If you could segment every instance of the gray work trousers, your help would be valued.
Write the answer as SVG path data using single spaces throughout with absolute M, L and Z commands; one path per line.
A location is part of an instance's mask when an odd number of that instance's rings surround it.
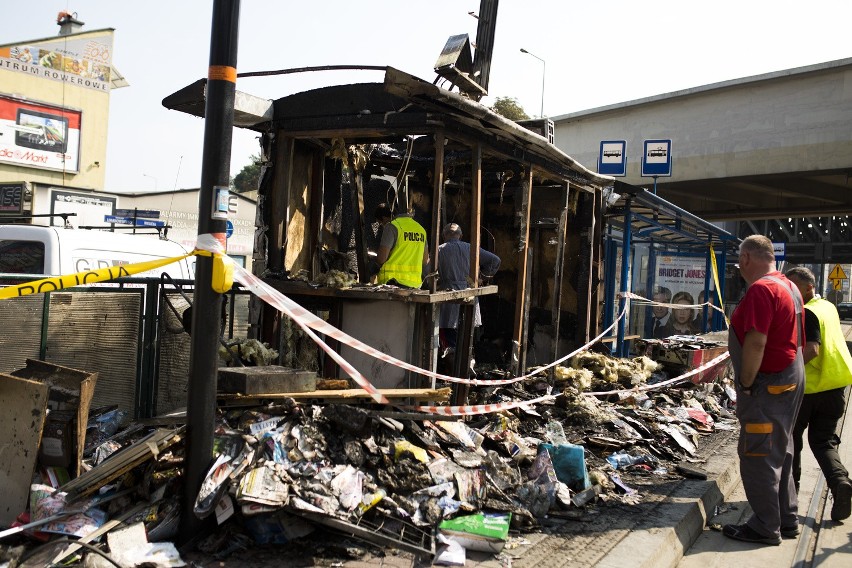
M 797 495 L 793 475 L 793 461 L 794 453 L 793 430 L 804 391 L 804 365 L 800 348 L 795 359 L 786 369 L 778 373 L 759 373 L 751 387 L 751 394 L 746 394 L 742 389 L 737 378 L 737 403 L 736 413 L 740 423 L 740 437 L 738 447 L 741 477 L 746 496 L 753 513 L 747 524 L 758 533 L 767 536 L 780 536 L 780 528 L 797 526 Z M 729 349 L 737 377 L 742 359 L 742 350 L 732 329 L 729 334 Z

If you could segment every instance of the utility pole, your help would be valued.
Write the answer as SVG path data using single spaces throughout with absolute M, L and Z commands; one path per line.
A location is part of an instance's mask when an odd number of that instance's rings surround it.
M 219 344 L 222 296 L 212 289 L 213 257 L 198 256 L 196 262 L 195 285 L 193 304 L 189 384 L 187 394 L 187 422 L 184 488 L 180 526 L 180 539 L 183 544 L 202 534 L 203 521 L 194 514 L 194 506 L 197 495 L 212 460 Z M 205 124 L 198 221 L 198 235 L 212 235 L 225 249 L 228 194 L 237 70 L 237 58 L 240 0 L 214 0 L 213 5 L 210 53 L 206 93 Z

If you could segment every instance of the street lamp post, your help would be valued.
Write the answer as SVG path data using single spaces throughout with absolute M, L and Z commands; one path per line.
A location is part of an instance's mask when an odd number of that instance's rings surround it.
M 544 118 L 543 110 L 544 108 L 544 98 L 545 84 L 546 68 L 546 64 L 545 60 L 539 57 L 534 54 L 523 48 L 520 48 L 520 52 L 530 55 L 535 58 L 542 62 L 543 67 L 542 74 L 541 104 L 540 118 Z

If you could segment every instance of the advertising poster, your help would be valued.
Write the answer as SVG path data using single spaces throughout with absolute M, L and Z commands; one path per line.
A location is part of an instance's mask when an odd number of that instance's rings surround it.
M 48 40 L 4 47 L 0 47 L 0 69 L 22 73 L 35 77 L 68 83 L 72 85 L 109 93 L 111 67 L 112 35 L 93 38 L 81 38 Z
M 0 161 L 23 166 L 73 172 L 79 172 L 79 163 L 81 112 L 60 108 L 0 95 Z
M 656 269 L 654 282 L 655 290 L 659 288 L 665 288 L 672 294 L 669 303 L 690 304 L 698 304 L 706 302 L 704 295 L 706 264 L 705 257 L 668 256 L 661 255 L 656 258 Z M 703 318 L 703 310 L 695 309 L 690 311 L 696 324 Z M 714 286 L 711 274 L 710 287 L 711 300 L 715 298 Z M 718 299 L 713 302 L 718 306 Z
M 690 295 L 693 299 L 693 303 L 702 303 L 705 283 L 706 261 L 704 257 L 664 256 L 657 256 L 656 263 L 655 286 L 668 288 L 674 294 L 683 291 Z M 710 291 L 716 289 L 711 277 Z

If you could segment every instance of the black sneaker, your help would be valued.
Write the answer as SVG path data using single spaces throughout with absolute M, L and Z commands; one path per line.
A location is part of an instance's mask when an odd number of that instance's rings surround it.
M 723 534 L 728 537 L 733 539 L 751 543 L 763 544 L 777 546 L 781 544 L 782 540 L 780 536 L 765 536 L 758 533 L 746 524 L 737 525 L 729 524 L 723 527 Z
M 795 538 L 799 536 L 800 532 L 800 528 L 798 524 L 790 527 L 782 527 L 780 530 L 781 536 L 784 538 Z
M 839 483 L 835 488 L 833 492 L 833 505 L 831 511 L 831 519 L 834 521 L 840 521 L 849 517 L 852 512 L 852 482 L 847 478 Z

